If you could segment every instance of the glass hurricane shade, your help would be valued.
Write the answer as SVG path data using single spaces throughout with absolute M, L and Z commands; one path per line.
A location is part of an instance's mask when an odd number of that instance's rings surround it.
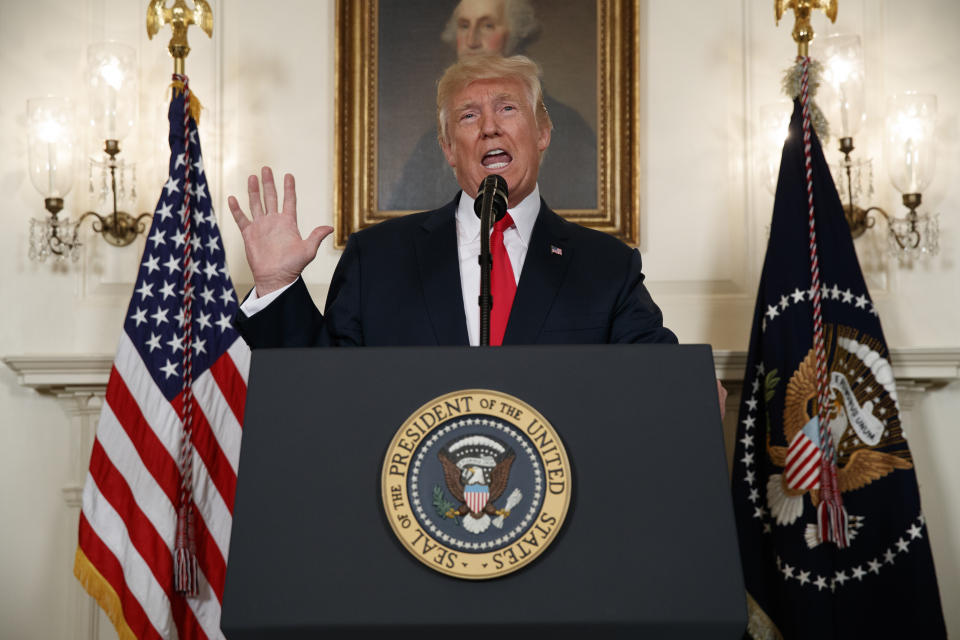
M 934 173 L 935 165 L 935 141 L 934 136 L 936 120 L 937 100 L 935 95 L 907 92 L 892 96 L 888 101 L 885 129 L 885 153 L 888 172 L 895 188 L 903 194 L 914 193 L 922 193 L 929 185 Z
M 94 128 L 97 138 L 103 140 L 122 140 L 133 127 L 136 112 L 137 90 L 137 74 L 136 53 L 133 48 L 119 43 L 108 42 L 89 45 L 87 52 L 86 82 L 89 104 L 90 123 Z
M 831 129 L 831 134 L 837 137 L 855 137 L 865 119 L 864 65 L 860 40 L 858 35 L 834 34 L 826 36 L 814 44 L 819 50 L 819 57 L 824 66 L 821 96 L 817 100 L 823 107 Z
M 75 138 L 74 108 L 71 102 L 65 98 L 51 97 L 29 99 L 27 103 L 28 157 L 30 179 L 35 188 L 46 198 L 63 198 L 71 188 L 74 168 Z

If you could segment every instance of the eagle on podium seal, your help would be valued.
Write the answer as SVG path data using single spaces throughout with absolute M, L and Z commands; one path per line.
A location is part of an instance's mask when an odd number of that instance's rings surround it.
M 383 507 L 394 532 L 413 557 L 432 569 L 461 579 L 492 579 L 527 566 L 553 542 L 564 521 L 569 504 L 572 478 L 569 461 L 558 434 L 542 415 L 524 401 L 498 391 L 473 389 L 452 392 L 429 401 L 412 414 L 398 429 L 385 455 L 381 475 Z

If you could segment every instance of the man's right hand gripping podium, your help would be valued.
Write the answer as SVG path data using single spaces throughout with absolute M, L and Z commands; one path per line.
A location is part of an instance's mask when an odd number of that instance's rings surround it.
M 544 105 L 537 64 L 524 57 L 467 56 L 447 69 L 437 85 L 438 141 L 462 191 L 436 210 L 402 216 L 352 234 L 333 275 L 323 314 L 316 308 L 300 275 L 332 228 L 319 226 L 304 238 L 298 228 L 294 176 L 284 175 L 282 207 L 270 167 L 248 179 L 249 218 L 232 195 L 227 202 L 242 235 L 255 286 L 241 306 L 235 326 L 253 349 L 357 346 L 416 347 L 678 343 L 644 285 L 640 254 L 613 237 L 564 220 L 545 203 L 537 184 L 539 165 L 554 132 Z M 638 407 L 627 402 L 608 419 L 597 413 L 577 417 L 582 433 L 556 433 L 537 411 L 506 394 L 474 388 L 437 397 L 402 425 L 386 455 L 376 446 L 382 465 L 384 505 L 397 506 L 408 490 L 419 515 L 387 517 L 399 537 L 415 517 L 427 528 L 455 521 L 466 542 L 452 540 L 449 554 L 416 537 L 403 542 L 424 564 L 439 563 L 450 576 L 467 564 L 463 545 L 495 550 L 479 573 L 518 559 L 529 544 L 539 545 L 536 530 L 555 539 L 558 520 L 548 512 L 552 482 L 568 481 L 571 474 L 612 466 L 611 459 L 638 462 L 657 451 L 619 451 L 607 457 L 621 429 L 630 429 L 629 445 L 645 447 L 643 429 L 636 425 Z M 613 513 L 593 515 L 603 501 L 591 500 L 638 475 L 623 466 L 593 474 L 606 477 L 602 490 L 582 484 L 576 502 L 565 493 L 562 513 L 571 503 L 580 523 L 596 524 Z M 721 436 L 709 378 L 699 377 L 711 398 L 699 410 L 696 429 L 706 430 L 718 475 L 723 475 Z M 496 419 L 513 420 L 527 435 L 504 436 L 509 430 L 480 419 L 468 434 L 431 434 L 430 427 L 447 422 L 446 432 L 473 421 L 476 406 L 502 407 Z M 320 359 L 357 372 L 377 351 L 326 352 Z M 516 367 L 539 361 L 542 388 L 553 385 L 545 348 L 526 349 Z M 644 419 L 666 429 L 672 419 L 663 398 L 643 409 Z M 480 187 L 495 182 L 506 188 L 500 211 L 480 214 L 491 198 Z M 568 389 L 583 382 L 570 377 L 584 347 L 563 347 Z M 520 580 L 549 580 L 553 589 L 575 588 L 546 564 L 540 575 Z M 304 376 L 292 382 L 264 381 L 270 388 L 310 395 Z M 572 525 L 565 531 L 567 552 L 579 553 L 583 530 Z M 269 446 L 272 435 L 247 433 L 244 442 L 244 465 L 249 447 Z M 692 507 L 685 497 L 677 505 L 649 504 L 642 509 L 700 509 L 701 516 L 718 506 Z M 703 494 L 688 474 L 668 482 L 689 487 L 676 495 Z M 528 623 L 522 606 L 510 604 L 504 615 L 515 624 Z M 572 449 L 571 461 L 554 453 L 548 433 Z M 347 598 L 353 577 L 338 573 L 337 598 Z M 510 351 L 480 349 L 470 361 L 493 360 Z M 522 583 L 497 581 L 500 595 L 523 591 Z M 488 264 L 489 298 L 481 289 L 481 253 Z M 415 383 L 393 377 L 365 382 L 393 387 Z M 354 531 L 369 531 L 383 525 L 359 526 L 352 511 L 338 516 L 353 523 Z M 530 486 L 522 492 L 506 479 L 527 473 Z M 438 362 L 451 353 L 424 350 L 418 358 Z M 429 462 L 437 468 L 433 480 L 417 475 Z M 619 394 L 635 395 L 629 372 Z M 627 486 L 619 509 L 634 510 Z M 408 474 L 401 486 L 390 486 L 390 474 Z M 251 553 L 245 536 L 231 553 Z M 711 500 L 724 502 L 726 492 L 714 487 Z M 358 585 L 358 599 L 379 597 Z M 569 575 L 594 575 L 578 564 Z M 238 506 L 242 517 L 244 483 L 241 479 Z M 483 311 L 478 301 L 491 298 L 493 307 Z M 717 381 L 721 411 L 726 392 Z M 393 600 L 372 608 L 380 612 L 395 604 Z M 273 471 L 257 466 L 256 472 L 272 478 Z M 561 596 L 575 609 L 578 597 Z M 342 371 L 323 369 L 326 380 Z M 688 516 L 666 519 L 666 528 Z M 246 567 L 231 572 L 249 579 Z M 446 583 L 444 593 L 463 588 Z M 671 489 L 657 490 L 656 502 Z M 268 517 L 257 502 L 257 517 Z M 666 562 L 654 556 L 642 562 Z

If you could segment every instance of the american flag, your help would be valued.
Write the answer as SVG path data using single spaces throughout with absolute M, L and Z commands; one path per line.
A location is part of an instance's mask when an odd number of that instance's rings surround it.
M 84 489 L 74 573 L 111 619 L 120 638 L 220 638 L 220 617 L 231 526 L 250 353 L 230 322 L 239 304 L 226 265 L 223 245 L 211 204 L 194 118 L 184 109 L 190 90 L 182 90 L 186 79 L 181 76 L 169 110 L 171 153 L 168 178 L 158 201 L 110 376 Z M 186 494 L 192 519 L 191 547 L 197 559 L 196 596 L 183 596 L 174 586 L 178 509 Z M 192 405 L 187 456 L 182 459 L 185 405 Z M 181 469 L 185 469 L 193 483 L 181 486 Z

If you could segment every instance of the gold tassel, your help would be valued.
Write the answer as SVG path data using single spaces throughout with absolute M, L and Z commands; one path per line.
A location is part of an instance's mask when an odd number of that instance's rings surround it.
M 200 112 L 203 107 L 200 101 L 194 92 L 191 91 L 190 103 L 189 107 L 190 115 L 196 123 L 199 126 Z M 173 81 L 168 88 L 173 90 L 173 96 L 175 97 L 184 90 L 184 83 L 179 81 Z
M 118 595 L 114 589 L 78 547 L 75 556 L 74 574 L 88 594 L 94 598 L 114 625 L 120 640 L 136 640 L 136 636 L 130 628 L 123 615 L 122 606 Z

